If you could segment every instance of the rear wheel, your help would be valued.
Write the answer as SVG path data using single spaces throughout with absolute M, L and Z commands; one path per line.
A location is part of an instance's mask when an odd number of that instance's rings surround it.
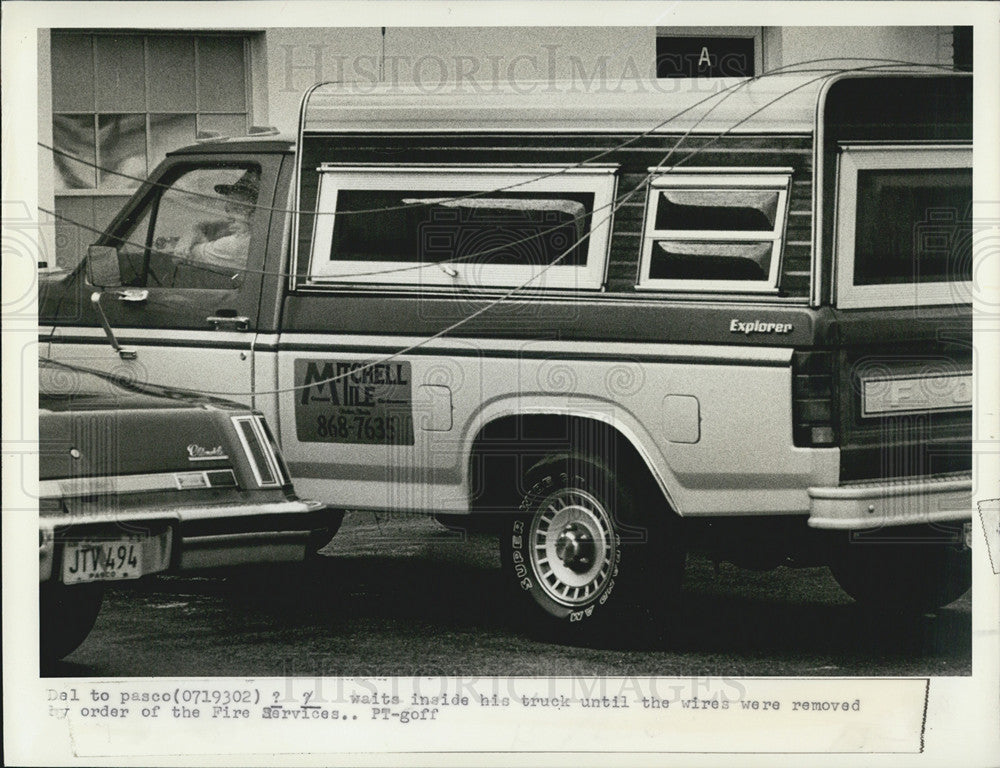
M 103 601 L 104 587 L 100 582 L 68 586 L 57 582 L 40 583 L 39 594 L 40 657 L 43 662 L 50 662 L 67 656 L 82 644 L 94 626 Z
M 962 596 L 972 585 L 971 550 L 955 544 L 914 542 L 889 542 L 847 543 L 839 549 L 829 567 L 840 586 L 863 607 L 889 613 L 921 613 L 945 606 Z
M 638 492 L 651 491 L 646 503 L 659 498 L 659 490 L 624 473 L 615 473 L 598 460 L 573 454 L 545 457 L 526 473 L 517 513 L 511 517 L 500 539 L 506 577 L 517 593 L 535 629 L 557 633 L 565 640 L 601 629 L 625 630 L 614 622 L 638 607 L 648 606 L 652 598 L 662 602 L 677 594 L 683 574 L 684 554 L 679 527 L 665 507 L 644 514 Z

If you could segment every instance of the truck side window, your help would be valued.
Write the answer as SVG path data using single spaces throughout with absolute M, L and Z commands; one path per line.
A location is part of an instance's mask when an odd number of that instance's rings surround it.
M 152 199 L 136 224 L 118 242 L 123 279 L 127 284 L 152 287 L 206 289 L 233 289 L 247 265 L 253 218 L 259 192 L 260 166 L 199 167 L 184 172 Z
M 868 145 L 843 146 L 839 157 L 836 238 L 837 272 L 837 303 L 841 308 L 947 303 L 967 300 L 972 276 L 971 242 L 972 166 L 971 147 L 891 146 Z
M 768 173 L 728 174 L 705 172 L 662 173 L 652 179 L 648 196 L 639 287 L 652 289 L 726 291 L 775 291 L 788 201 L 790 170 L 776 169 Z
M 962 253 L 955 246 L 955 240 L 971 231 L 971 222 L 964 217 L 971 205 L 972 168 L 934 168 L 930 169 L 905 169 L 863 170 L 858 172 L 858 197 L 864 204 L 858 205 L 855 244 L 854 285 L 864 285 L 971 280 L 971 259 L 954 258 Z
M 344 167 L 330 164 L 321 168 L 310 278 L 318 283 L 327 281 L 475 287 L 507 287 L 529 283 L 534 288 L 600 289 L 607 255 L 610 218 L 615 186 L 615 166 L 558 169 L 542 166 L 507 168 L 466 166 L 430 168 Z

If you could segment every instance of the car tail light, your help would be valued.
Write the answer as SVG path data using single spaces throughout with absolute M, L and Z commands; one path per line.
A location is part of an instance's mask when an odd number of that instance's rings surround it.
M 285 463 L 277 442 L 267 422 L 262 417 L 257 417 L 273 456 L 278 466 L 279 472 L 287 481 L 291 476 Z
M 231 417 L 257 483 L 262 487 L 280 487 L 286 483 L 288 476 L 283 464 L 278 457 L 274 441 L 261 416 L 251 415 Z
M 835 445 L 837 441 L 836 427 L 834 419 L 835 384 L 833 372 L 834 364 L 834 353 L 825 351 L 796 351 L 793 356 L 793 383 L 792 392 L 794 445 L 801 447 L 818 447 Z

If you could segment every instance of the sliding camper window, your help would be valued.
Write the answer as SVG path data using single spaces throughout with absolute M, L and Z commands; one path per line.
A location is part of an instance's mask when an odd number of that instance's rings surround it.
M 842 147 L 839 156 L 836 226 L 837 286 L 837 305 L 843 308 L 939 304 L 969 301 L 971 277 L 971 227 L 972 177 L 970 148 L 953 147 L 856 145 Z
M 639 289 L 686 291 L 776 292 L 791 173 L 791 169 L 772 169 L 759 173 L 722 172 L 712 169 L 686 169 L 682 172 L 652 172 L 647 203 L 639 283 Z
M 406 167 L 322 165 L 319 169 L 319 189 L 309 272 L 312 283 L 374 283 L 406 286 L 517 287 L 569 289 L 600 289 L 604 279 L 616 178 L 614 166 L 571 168 L 546 166 L 514 167 L 481 166 Z

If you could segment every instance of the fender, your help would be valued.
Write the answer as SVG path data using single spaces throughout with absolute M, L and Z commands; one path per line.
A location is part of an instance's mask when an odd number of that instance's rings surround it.
M 635 448 L 647 469 L 653 477 L 671 508 L 679 514 L 683 514 L 675 501 L 679 484 L 651 435 L 636 417 L 611 401 L 595 397 L 574 395 L 574 402 L 568 406 L 564 397 L 539 394 L 532 394 L 526 398 L 521 395 L 499 397 L 485 403 L 466 423 L 462 438 L 463 468 L 462 483 L 467 493 L 471 486 L 471 462 L 475 441 L 488 425 L 504 417 L 521 416 L 549 416 L 572 417 L 597 421 L 607 425 L 617 432 Z

